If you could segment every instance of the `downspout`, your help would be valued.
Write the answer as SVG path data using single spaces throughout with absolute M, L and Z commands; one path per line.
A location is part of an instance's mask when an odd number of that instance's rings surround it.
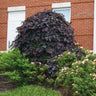
M 94 0 L 94 27 L 93 40 L 93 53 L 96 54 L 96 0 Z

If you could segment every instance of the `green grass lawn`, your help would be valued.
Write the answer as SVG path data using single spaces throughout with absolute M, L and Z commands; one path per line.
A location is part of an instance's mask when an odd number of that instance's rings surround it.
M 59 96 L 61 95 L 57 92 L 50 89 L 45 89 L 44 87 L 33 85 L 29 85 L 31 86 L 27 86 L 19 87 L 15 89 L 3 92 L 0 92 L 0 96 Z

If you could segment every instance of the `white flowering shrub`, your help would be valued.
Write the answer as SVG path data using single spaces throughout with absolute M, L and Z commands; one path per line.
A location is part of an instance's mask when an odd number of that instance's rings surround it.
M 96 53 L 95 55 L 91 54 L 90 55 L 87 51 L 86 55 L 87 54 L 85 58 L 83 58 L 83 60 L 76 61 L 74 64 L 73 62 L 71 68 L 65 67 L 62 68 L 59 73 L 56 80 L 56 84 L 59 86 L 64 86 L 62 87 L 66 86 L 67 89 L 72 90 L 71 93 L 72 91 L 73 96 L 96 96 Z

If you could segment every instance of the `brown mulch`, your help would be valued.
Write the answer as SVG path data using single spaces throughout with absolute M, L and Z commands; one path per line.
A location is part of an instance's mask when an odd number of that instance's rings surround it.
M 62 96 L 74 96 L 72 94 L 72 90 L 70 90 L 66 88 L 62 87 L 62 88 L 55 89 L 55 91 L 59 92 L 61 95 Z
M 12 83 L 13 82 L 8 82 L 8 78 L 9 80 L 8 76 L 2 75 L 0 75 L 0 92 L 6 91 L 9 90 L 16 88 L 16 84 Z

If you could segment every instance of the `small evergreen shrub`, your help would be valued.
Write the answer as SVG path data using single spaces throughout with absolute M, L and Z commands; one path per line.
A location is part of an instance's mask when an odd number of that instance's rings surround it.
M 30 71 L 29 61 L 25 56 L 25 54 L 23 54 L 21 55 L 20 51 L 18 49 L 14 49 L 14 50 L 9 51 L 6 53 L 1 53 L 0 60 L 0 66 L 1 70 L 0 71 L 2 75 L 7 75 L 11 78 L 10 79 L 9 81 L 18 83 L 17 84 L 17 85 L 21 85 L 24 83 L 22 82 L 27 82 L 27 79 L 29 78 L 27 78 L 29 74 L 27 76 L 25 73 Z
M 11 62 L 8 61 L 12 61 L 10 59 L 11 52 L 8 52 L 8 53 L 2 53 L 0 52 L 0 72 L 2 70 L 2 71 L 10 68 L 11 66 L 10 65 Z M 8 63 L 5 62 L 8 62 Z M 8 54 L 9 53 L 9 54 Z M 8 63 L 9 63 L 9 64 Z
M 61 15 L 57 13 L 50 11 L 52 10 L 48 10 L 46 11 L 40 12 L 34 15 L 29 17 L 23 22 L 22 26 L 21 26 L 17 28 L 18 34 L 17 38 L 16 39 L 13 43 L 12 46 L 18 48 L 22 52 L 20 53 L 25 53 L 28 58 L 33 62 L 39 62 L 46 63 L 49 59 L 59 55 L 60 54 L 67 50 L 74 51 L 76 52 L 76 55 L 78 59 L 81 59 L 81 55 L 84 55 L 84 50 L 80 50 L 75 44 L 76 43 L 73 36 L 73 32 L 74 32 L 71 26 L 68 22 L 66 22 L 64 17 Z
M 29 62 L 29 61 L 25 56 L 25 54 L 21 55 L 20 51 L 18 49 L 14 49 L 12 50 L 4 53 L 0 53 L 0 69 L 1 71 L 5 71 L 9 70 L 12 71 L 18 67 L 19 65 L 19 67 L 23 65 L 22 64 L 26 63 L 27 65 Z
M 28 60 L 25 56 L 25 54 L 21 54 L 19 50 L 17 49 L 13 49 L 15 50 L 8 51 L 8 53 L 0 53 L 0 70 L 1 68 L 0 73 L 3 75 L 5 75 L 9 76 L 9 82 L 14 82 L 18 85 L 16 86 L 20 86 L 32 83 L 35 84 L 39 84 L 43 85 L 43 83 L 46 84 L 43 82 L 46 82 L 47 77 L 46 73 L 49 67 L 47 67 L 49 66 L 45 64 L 45 65 L 43 64 L 42 66 L 41 62 L 31 62 L 30 64 L 29 59 Z

